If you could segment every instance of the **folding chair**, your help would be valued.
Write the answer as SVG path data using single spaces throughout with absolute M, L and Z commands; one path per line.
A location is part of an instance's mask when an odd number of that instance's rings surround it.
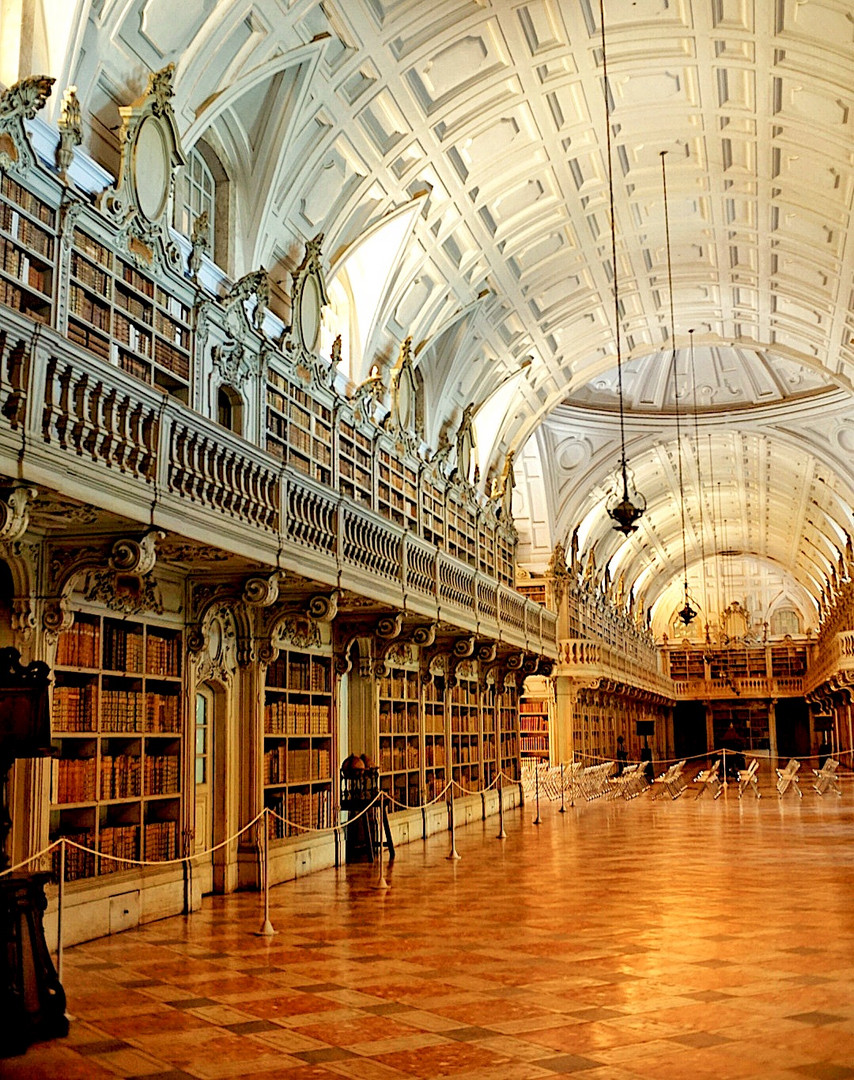
M 829 758 L 825 762 L 820 770 L 812 769 L 816 778 L 816 782 L 813 787 L 817 794 L 821 796 L 830 791 L 834 792 L 840 798 L 842 794 L 837 773 L 839 762 Z
M 706 790 L 712 791 L 714 799 L 717 799 L 721 794 L 723 790 L 723 783 L 719 774 L 721 759 L 716 759 L 709 768 L 700 771 L 695 778 L 695 782 L 701 785 L 697 793 L 696 798 L 700 798 Z
M 683 760 L 671 765 L 665 772 L 655 779 L 654 784 L 660 785 L 653 797 L 657 798 L 667 794 L 674 800 L 680 796 L 687 786 L 686 782 L 682 774 L 687 760 Z
M 758 772 L 759 764 L 758 759 L 753 758 L 745 771 L 741 769 L 738 773 L 738 797 L 741 798 L 745 790 L 749 787 L 753 792 L 757 799 L 761 798 L 756 777 Z
M 800 789 L 797 773 L 800 768 L 800 762 L 795 759 L 790 759 L 784 770 L 776 769 L 778 778 L 776 786 L 779 796 L 782 797 L 791 786 L 801 799 L 804 795 Z

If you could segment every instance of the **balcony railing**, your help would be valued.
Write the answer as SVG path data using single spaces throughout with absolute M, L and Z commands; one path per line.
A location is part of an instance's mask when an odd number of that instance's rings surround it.
M 674 697 L 674 684 L 660 672 L 658 654 L 651 648 L 651 657 L 645 657 L 645 662 L 634 661 L 619 648 L 604 643 L 580 639 L 562 639 L 558 645 L 558 662 L 553 674 L 585 681 L 599 679 L 605 679 L 670 699 Z
M 356 502 L 307 477 L 163 393 L 77 347 L 49 327 L 39 327 L 5 309 L 0 309 L 0 469 L 8 476 L 46 485 L 149 526 L 173 530 L 207 545 L 215 535 L 218 545 L 272 566 L 318 575 L 318 580 L 358 589 L 368 578 L 378 591 L 416 611 L 451 618 L 461 626 L 554 657 L 557 650 L 556 615 Z

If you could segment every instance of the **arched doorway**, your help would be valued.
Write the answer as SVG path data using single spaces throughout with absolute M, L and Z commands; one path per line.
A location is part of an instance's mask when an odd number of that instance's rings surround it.
M 226 868 L 228 856 L 228 847 L 218 847 L 226 837 L 227 818 L 226 803 L 226 772 L 227 764 L 225 708 L 225 692 L 219 684 L 207 682 L 197 687 L 194 705 L 194 752 L 193 763 L 195 792 L 193 853 L 211 850 L 210 862 L 197 862 L 203 893 L 228 891 Z

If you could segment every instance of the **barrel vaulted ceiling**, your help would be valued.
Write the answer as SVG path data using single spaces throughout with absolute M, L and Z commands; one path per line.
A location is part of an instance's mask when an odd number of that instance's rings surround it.
M 573 535 L 660 611 L 678 606 L 683 554 L 698 590 L 724 548 L 732 568 L 730 600 L 762 566 L 804 612 L 812 611 L 852 521 L 854 310 L 854 12 L 850 0 L 605 0 L 605 17 L 613 155 L 617 265 L 612 265 L 599 0 L 195 0 L 87 0 L 76 19 L 43 0 L 45 16 L 41 49 L 61 85 L 75 82 L 86 112 L 88 151 L 108 166 L 116 161 L 117 107 L 138 95 L 149 71 L 175 62 L 175 108 L 187 148 L 203 140 L 224 165 L 236 230 L 227 268 L 236 275 L 263 265 L 284 282 L 306 239 L 322 231 L 330 277 L 341 285 L 333 317 L 344 327 L 353 379 L 394 358 L 400 341 L 411 333 L 426 390 L 425 436 L 431 444 L 453 430 L 468 402 L 483 403 L 477 415 L 482 483 L 499 470 L 508 449 L 516 452 L 516 510 L 523 561 L 543 566 L 555 542 Z M 628 463 L 650 506 L 637 533 L 626 539 L 611 529 L 603 507 L 620 456 L 613 291 L 615 268 L 619 292 Z M 674 330 L 672 339 L 661 152 L 667 169 Z M 371 268 L 370 304 L 352 282 Z M 685 533 L 678 483 L 680 442 L 685 500 Z

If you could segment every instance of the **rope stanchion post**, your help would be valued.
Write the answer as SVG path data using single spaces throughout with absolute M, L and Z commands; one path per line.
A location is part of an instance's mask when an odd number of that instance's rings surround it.
M 722 750 L 722 759 L 723 781 L 723 787 L 726 793 L 728 786 L 728 780 L 727 761 L 726 757 L 727 751 L 725 747 Z
M 455 820 L 454 797 L 454 782 L 452 781 L 449 787 L 449 798 L 448 803 L 449 811 L 449 819 L 450 841 L 451 845 L 449 853 L 446 857 L 449 860 L 459 860 L 461 857 L 456 850 L 455 839 Z
M 427 813 L 426 815 L 428 801 L 426 788 L 422 787 L 421 809 L 422 825 L 422 840 L 426 841 L 427 837 Z
M 263 859 L 262 870 L 262 878 L 264 913 L 262 924 L 257 933 L 258 936 L 271 937 L 277 934 L 270 920 L 269 903 L 269 820 L 268 813 L 265 813 L 261 820 L 261 825 L 263 832 L 263 840 L 262 855 Z
M 389 886 L 384 874 L 384 825 L 385 821 L 384 812 L 384 806 L 385 792 L 380 791 L 377 811 L 378 833 L 378 870 L 377 877 L 374 884 L 374 888 L 380 890 L 387 890 Z
M 536 825 L 541 825 L 540 812 L 539 781 L 539 765 L 535 763 L 535 791 L 536 815 L 533 824 Z
M 498 797 L 499 819 L 499 832 L 496 838 L 502 840 L 506 838 L 506 834 L 504 826 L 504 811 L 503 788 L 503 773 L 500 772 L 498 776 L 497 791 Z
M 566 813 L 564 781 L 564 763 L 560 762 L 560 777 L 561 799 L 561 805 L 559 811 L 561 813 Z
M 62 926 L 66 869 L 66 844 L 64 836 L 59 838 L 59 874 L 57 900 L 57 918 L 56 922 L 57 932 L 56 954 L 57 958 L 56 965 L 57 979 L 61 984 L 63 971 L 63 930 Z

